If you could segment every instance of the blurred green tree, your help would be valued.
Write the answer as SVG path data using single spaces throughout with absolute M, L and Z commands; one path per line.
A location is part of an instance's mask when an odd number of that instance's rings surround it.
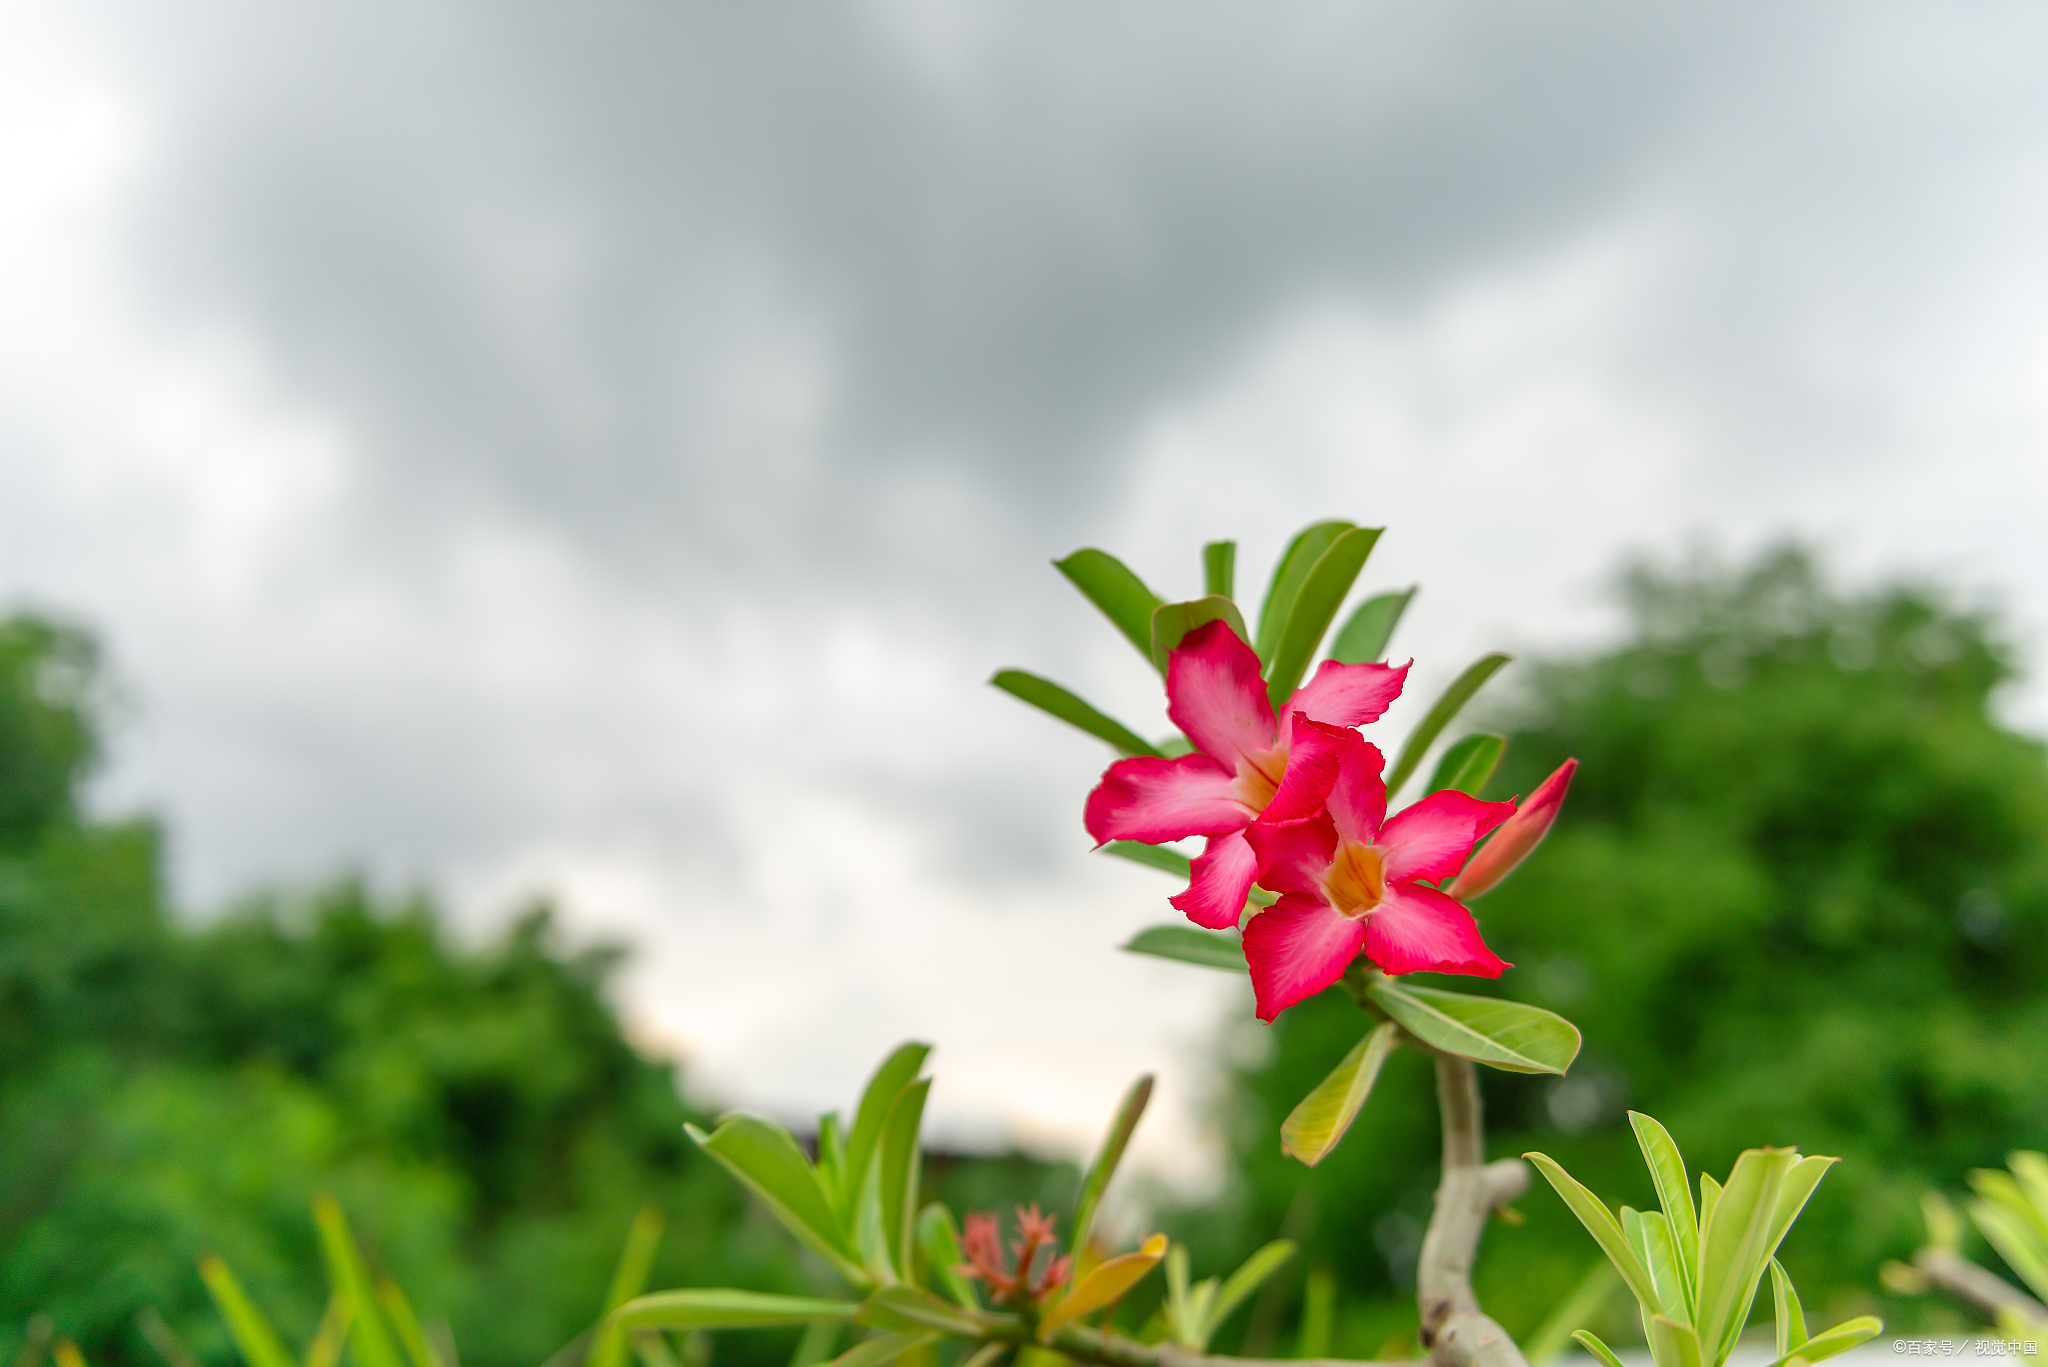
M 1909 1255 L 1919 1240 L 1918 1193 L 2048 1137 L 2048 767 L 2041 744 L 2000 724 L 1994 704 L 2015 663 L 1993 620 L 1923 586 L 1850 594 L 1830 591 L 1807 554 L 1784 548 L 1737 572 L 1700 562 L 1674 571 L 1639 567 L 1622 582 L 1630 630 L 1616 648 L 1526 668 L 1506 718 L 1513 743 L 1487 797 L 1526 793 L 1568 755 L 1582 761 L 1564 816 L 1539 855 L 1475 907 L 1491 944 L 1517 965 L 1496 990 L 1563 1012 L 1584 1030 L 1584 1053 L 1564 1080 L 1484 1071 L 1491 1157 L 1542 1147 L 1595 1189 L 1641 1207 L 1654 1201 L 1623 1116 L 1634 1107 L 1666 1122 L 1694 1167 L 1725 1171 L 1741 1147 L 1767 1142 L 1842 1156 L 1784 1254 L 1807 1303 L 1831 1321 L 1877 1302 L 1879 1261 Z M 1405 1295 L 1434 1183 L 1436 1124 L 1421 1058 L 1397 1055 L 1343 1145 L 1312 1173 L 1280 1155 L 1276 1123 L 1366 1029 L 1350 1000 L 1332 991 L 1264 1027 L 1234 1023 L 1225 1046 L 1242 1058 L 1217 1106 L 1236 1186 L 1218 1204 L 1180 1219 L 1220 1267 L 1281 1227 L 1309 1245 L 1300 1268 L 1330 1267 L 1346 1297 L 1336 1350 L 1369 1356 L 1414 1331 L 1414 1303 Z M 1540 1185 L 1519 1203 L 1528 1221 L 1489 1233 L 1476 1277 L 1481 1298 L 1511 1332 L 1527 1334 L 1598 1257 L 1561 1202 Z M 1244 1319 L 1251 1348 L 1282 1346 L 1295 1312 L 1280 1292 Z M 1928 1301 L 1883 1303 L 1887 1324 L 1924 1322 Z M 1602 1331 L 1627 1332 L 1619 1303 Z

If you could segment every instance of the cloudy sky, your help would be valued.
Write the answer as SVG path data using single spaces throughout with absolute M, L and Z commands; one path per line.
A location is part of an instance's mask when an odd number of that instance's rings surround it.
M 1852 577 L 1925 569 L 2002 603 L 2029 643 L 2048 622 L 2048 12 L 2016 4 L 983 4 L 913 0 L 827 5 L 432 0 L 293 5 L 0 3 L 0 598 L 58 609 L 101 630 L 131 699 L 101 801 L 167 817 L 181 900 L 199 914 L 250 888 L 362 867 L 392 888 L 428 881 L 479 931 L 535 892 L 558 896 L 578 936 L 629 936 L 641 949 L 622 990 L 636 1029 L 720 1098 L 788 1115 L 843 1100 L 887 1045 L 914 1034 L 940 1044 L 937 1122 L 958 1138 L 1080 1145 L 1140 1069 L 1166 1079 L 1151 1157 L 1187 1166 L 1205 1064 L 1243 1003 L 1225 980 L 1109 952 L 1132 929 L 1171 915 L 1160 876 L 1089 856 L 1077 810 L 1105 754 L 982 685 L 1004 664 L 1051 672 L 1128 718 L 1161 725 L 1155 678 L 1045 564 L 1083 543 L 1116 549 L 1171 598 L 1197 590 L 1197 544 L 1233 534 L 1257 576 L 1299 525 L 1332 514 L 1390 527 L 1364 587 L 1425 584 L 1403 637 L 1425 696 L 1479 649 L 1551 650 L 1610 629 L 1600 581 L 1624 552 L 1810 536 Z M 2015 718 L 2048 724 L 2048 690 L 2011 698 Z

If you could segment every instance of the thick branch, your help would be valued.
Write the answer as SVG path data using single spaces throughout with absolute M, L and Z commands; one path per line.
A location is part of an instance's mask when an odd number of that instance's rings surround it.
M 1417 1290 L 1422 1342 L 1438 1367 L 1528 1367 L 1522 1353 L 1501 1327 L 1481 1311 L 1470 1283 L 1470 1272 L 1487 1219 L 1493 1210 L 1520 1195 L 1529 1181 L 1527 1166 L 1515 1158 L 1484 1165 L 1482 1111 L 1475 1066 L 1470 1060 L 1438 1052 L 1435 1059 L 1442 1125 L 1443 1171 L 1418 1265 Z
M 2003 1312 L 2010 1312 L 2030 1321 L 2048 1322 L 2048 1309 L 1994 1273 L 1967 1259 L 1953 1250 L 1931 1247 L 1921 1248 L 1914 1256 L 1913 1265 L 1932 1285 L 1968 1302 L 1995 1320 Z

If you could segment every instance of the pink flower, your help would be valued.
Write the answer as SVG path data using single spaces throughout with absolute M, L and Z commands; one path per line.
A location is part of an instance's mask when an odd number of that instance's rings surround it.
M 1326 662 L 1275 714 L 1256 654 L 1221 620 L 1194 629 L 1170 655 L 1166 684 L 1170 718 L 1191 740 L 1195 752 L 1174 758 L 1134 757 L 1113 763 L 1087 800 L 1084 825 L 1099 844 L 1118 838 L 1156 844 L 1196 835 L 1209 837 L 1204 852 L 1194 861 L 1191 886 L 1170 901 L 1197 924 L 1214 929 L 1235 928 L 1257 873 L 1257 861 L 1243 833 L 1255 819 L 1284 820 L 1306 817 L 1318 809 L 1335 772 L 1335 753 L 1326 738 L 1299 732 L 1296 717 L 1347 729 L 1377 720 L 1400 693 L 1408 667 Z
M 1423 883 L 1456 876 L 1477 840 L 1513 814 L 1514 803 L 1484 803 L 1456 790 L 1440 791 L 1387 818 L 1382 754 L 1355 733 L 1310 722 L 1305 725 L 1325 734 L 1338 758 L 1338 773 L 1322 810 L 1301 818 L 1256 823 L 1246 832 L 1257 857 L 1259 883 L 1282 896 L 1247 925 L 1243 938 L 1260 1019 L 1271 1022 L 1278 1013 L 1337 981 L 1361 951 L 1388 974 L 1428 971 L 1497 977 L 1508 965 L 1487 949 L 1469 912 L 1455 899 Z

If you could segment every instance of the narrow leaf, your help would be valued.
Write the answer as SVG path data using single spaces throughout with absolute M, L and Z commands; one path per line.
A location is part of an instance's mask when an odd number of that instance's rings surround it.
M 959 1246 L 959 1232 L 951 1211 L 943 1203 L 933 1202 L 920 1211 L 917 1223 L 917 1239 L 935 1282 L 959 1304 L 970 1309 L 978 1309 L 979 1302 L 971 1285 L 958 1270 L 965 1261 Z
M 1415 586 L 1402 591 L 1377 595 L 1359 606 L 1339 632 L 1332 645 L 1331 658 L 1341 663 L 1377 663 L 1386 660 L 1389 643 L 1401 617 L 1417 592 Z
M 1115 1302 L 1165 1257 L 1168 1243 L 1164 1235 L 1154 1234 L 1147 1239 L 1138 1251 L 1107 1260 L 1082 1278 L 1041 1321 L 1039 1336 L 1042 1342 L 1061 1326 Z
M 1163 601 L 1117 558 L 1097 549 L 1085 548 L 1053 563 L 1148 659 L 1151 653 L 1151 616 Z
M 1393 767 L 1386 776 L 1386 789 L 1390 795 L 1396 793 L 1412 774 L 1437 737 L 1493 674 L 1513 658 L 1503 653 L 1491 653 L 1472 664 L 1451 684 L 1404 742 Z
M 1581 1329 L 1573 1333 L 1571 1337 L 1585 1347 L 1606 1367 L 1625 1367 L 1622 1362 L 1605 1343 L 1589 1331 Z
M 839 1322 L 831 1320 L 813 1320 L 807 1324 L 789 1361 L 788 1367 L 817 1367 L 835 1357 L 835 1346 L 843 1327 Z
M 937 1342 L 942 1336 L 934 1331 L 919 1334 L 883 1333 L 869 1337 L 833 1359 L 831 1367 L 882 1367 L 908 1352 Z
M 1268 1243 L 1252 1255 L 1224 1281 L 1207 1311 L 1202 1329 L 1205 1344 L 1226 1321 L 1235 1309 L 1276 1271 L 1293 1257 L 1297 1251 L 1295 1243 L 1283 1239 Z
M 1775 1204 L 1767 1239 L 1767 1258 L 1772 1255 L 1826 1173 L 1839 1159 L 1816 1155 L 1797 1158 L 1787 1170 Z
M 210 1254 L 200 1260 L 199 1268 L 202 1279 L 227 1323 L 231 1335 L 248 1367 L 294 1367 L 292 1357 L 268 1320 L 248 1297 L 223 1260 Z
M 1101 1201 L 1149 1102 L 1155 1079 L 1150 1073 L 1139 1077 L 1126 1091 L 1099 1149 L 1086 1174 L 1078 1195 L 1073 1225 L 1068 1244 L 1078 1257 L 1086 1247 Z
M 1882 1321 L 1876 1317 L 1867 1315 L 1847 1321 L 1811 1338 L 1790 1355 L 1772 1363 L 1769 1367 L 1792 1367 L 1796 1363 L 1814 1364 L 1853 1348 L 1878 1335 L 1883 1329 Z
M 1703 1367 L 1700 1339 L 1691 1326 L 1678 1323 L 1666 1315 L 1656 1314 L 1649 1318 L 1647 1326 L 1652 1356 L 1658 1367 Z
M 1504 999 L 1481 997 L 1400 983 L 1380 975 L 1370 981 L 1367 990 L 1376 1004 L 1417 1038 L 1442 1050 L 1508 1071 L 1564 1074 L 1580 1048 L 1580 1032 L 1563 1018 L 1540 1008 Z
M 1620 1285 L 1619 1274 L 1604 1256 L 1592 1262 L 1569 1295 L 1552 1309 L 1540 1326 L 1524 1343 L 1525 1358 L 1531 1367 L 1544 1367 L 1558 1356 L 1572 1337 L 1574 1327 L 1598 1315 Z
M 350 1302 L 353 1353 L 358 1367 L 401 1367 L 401 1361 L 379 1310 L 357 1246 L 340 1205 L 330 1196 L 322 1196 L 314 1202 L 314 1214 L 331 1284 Z
M 1340 536 L 1353 529 L 1353 524 L 1338 519 L 1314 524 L 1297 534 L 1275 568 L 1260 615 L 1254 649 L 1263 662 L 1271 662 L 1299 593 L 1315 563 Z
M 1703 1229 L 1697 1319 L 1702 1343 L 1711 1345 L 1718 1361 L 1725 1357 L 1725 1349 L 1739 1329 L 1770 1254 L 1769 1236 L 1778 1196 L 1795 1156 L 1791 1149 L 1751 1149 L 1741 1153 Z
M 864 1286 L 869 1279 L 863 1271 L 821 1179 L 785 1130 L 769 1121 L 742 1114 L 728 1117 L 710 1136 L 691 1124 L 685 1130 L 698 1145 L 756 1194 L 787 1230 L 851 1281 Z
M 660 1212 L 652 1205 L 641 1208 L 632 1222 L 604 1302 L 602 1314 L 607 1315 L 644 1292 L 647 1277 L 665 1222 Z M 607 1326 L 598 1335 L 586 1361 L 589 1367 L 625 1367 L 627 1347 L 625 1331 L 614 1326 Z
M 1151 622 L 1151 655 L 1156 666 L 1163 675 L 1168 670 L 1170 652 L 1179 647 L 1184 637 L 1198 627 L 1217 620 L 1224 621 L 1240 640 L 1247 640 L 1247 630 L 1237 605 L 1225 596 L 1211 595 L 1194 601 L 1164 604 L 1153 612 Z
M 1188 857 L 1173 849 L 1126 840 L 1114 840 L 1101 847 L 1101 852 L 1122 858 L 1184 878 L 1191 878 L 1191 862 Z
M 1700 1176 L 1700 1184 L 1701 1198 L 1699 1212 L 1700 1227 L 1703 1233 L 1706 1228 L 1714 1207 L 1718 1202 L 1722 1187 L 1711 1175 L 1703 1171 Z
M 341 1356 L 350 1321 L 349 1303 L 338 1294 L 331 1294 L 313 1339 L 309 1344 L 304 1357 L 304 1367 L 335 1367 Z
M 1630 1111 L 1628 1116 L 1656 1188 L 1660 1204 L 1669 1223 L 1684 1274 L 1689 1323 L 1696 1312 L 1693 1304 L 1697 1286 L 1699 1223 L 1682 1154 L 1663 1125 L 1646 1114 Z
M 630 1336 L 635 1355 L 643 1367 L 682 1367 L 665 1335 L 659 1330 L 638 1330 Z
M 402 1289 L 393 1279 L 379 1278 L 376 1288 L 380 1303 L 393 1329 L 414 1367 L 443 1367 L 421 1328 L 417 1316 Z
M 996 673 L 989 681 L 995 686 L 1107 743 L 1124 756 L 1158 756 L 1162 753 L 1149 742 L 1058 684 L 1022 670 L 1006 669 Z
M 963 1337 L 977 1337 L 988 1331 L 991 1322 L 976 1309 L 969 1309 L 909 1285 L 899 1285 L 878 1290 L 864 1302 L 855 1320 L 864 1326 L 891 1332 L 914 1334 L 932 1330 Z
M 892 1104 L 883 1129 L 880 1185 L 884 1238 L 898 1275 L 909 1281 L 914 1265 L 915 1226 L 921 1161 L 919 1134 L 923 1110 L 930 1086 L 929 1078 L 904 1086 Z
M 1340 606 L 1384 529 L 1376 528 L 1352 528 L 1337 536 L 1312 566 L 1289 609 L 1286 624 L 1277 642 L 1267 671 L 1270 700 L 1277 708 L 1297 689 Z
M 1399 1027 L 1392 1021 L 1382 1022 L 1353 1046 L 1340 1063 L 1290 1113 L 1280 1129 L 1282 1150 L 1312 1168 L 1328 1155 L 1350 1127 L 1372 1087 L 1382 1065 L 1398 1041 Z
M 1234 596 L 1234 565 L 1236 545 L 1235 541 L 1218 541 L 1205 544 L 1203 551 L 1205 594 L 1230 598 Z
M 1693 1289 L 1688 1286 L 1669 1220 L 1662 1212 L 1652 1211 L 1641 1216 L 1645 1264 L 1658 1291 L 1661 1312 L 1678 1323 L 1691 1326 Z
M 841 1189 L 841 1210 L 851 1213 L 867 1179 L 867 1171 L 879 1148 L 882 1132 L 890 1109 L 900 1091 L 918 1075 L 932 1046 L 913 1041 L 897 1046 L 876 1070 L 864 1090 L 846 1146 L 846 1186 Z
M 1773 1258 L 1770 1263 L 1773 1289 L 1776 1354 L 1781 1361 L 1808 1341 L 1801 1304 L 1791 1280 L 1777 1259 Z
M 1493 773 L 1508 746 L 1505 737 L 1488 733 L 1475 733 L 1463 738 L 1446 749 L 1425 790 L 1425 795 L 1452 789 L 1475 797 Z
M 1632 1249 L 1617 1219 L 1596 1196 L 1562 1169 L 1554 1160 L 1537 1151 L 1522 1155 L 1538 1168 L 1601 1247 L 1647 1313 L 1654 1313 L 1659 1301 L 1648 1272 Z
M 1238 937 L 1228 932 L 1213 932 L 1186 925 L 1150 926 L 1121 947 L 1126 951 L 1160 957 L 1203 966 L 1239 972 L 1248 971 Z
M 836 1198 L 845 1185 L 845 1139 L 837 1110 L 821 1114 L 818 1125 L 816 1169 L 828 1193 Z
M 607 1323 L 627 1331 L 646 1329 L 714 1329 L 768 1327 L 823 1321 L 852 1322 L 861 1307 L 857 1303 L 816 1298 L 766 1294 L 738 1289 L 692 1289 L 656 1292 L 630 1300 L 610 1314 Z

